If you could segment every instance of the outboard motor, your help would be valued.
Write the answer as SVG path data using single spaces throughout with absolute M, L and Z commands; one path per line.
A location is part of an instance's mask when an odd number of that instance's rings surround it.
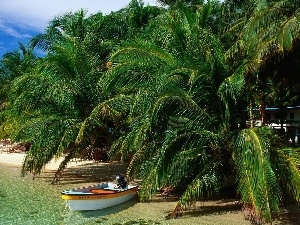
M 123 189 L 125 189 L 127 186 L 127 182 L 126 182 L 124 177 L 122 175 L 118 174 L 116 176 L 116 181 L 118 182 L 118 186 L 122 188 Z

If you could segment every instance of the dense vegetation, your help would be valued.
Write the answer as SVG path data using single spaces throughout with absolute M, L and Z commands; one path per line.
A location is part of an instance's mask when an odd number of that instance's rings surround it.
M 171 215 L 175 216 L 195 201 L 215 196 L 228 186 L 234 189 L 249 220 L 258 224 L 272 221 L 278 212 L 281 205 L 300 203 L 300 158 L 299 149 L 287 145 L 283 138 L 268 127 L 246 127 L 245 118 L 238 114 L 248 108 L 250 113 L 255 108 L 260 107 L 261 117 L 264 124 L 264 108 L 268 105 L 284 108 L 299 102 L 300 90 L 299 62 L 300 0 L 242 1 L 203 1 L 199 0 L 179 1 L 158 1 L 165 7 L 145 6 L 142 1 L 132 0 L 126 8 L 108 15 L 100 13 L 88 16 L 83 10 L 58 16 L 51 21 L 43 34 L 38 35 L 25 45 L 20 43 L 20 49 L 4 55 L 0 62 L 0 139 L 9 137 L 16 141 L 31 143 L 23 164 L 22 172 L 40 173 L 45 165 L 55 157 L 66 157 L 57 171 L 58 175 L 72 158 L 89 158 L 97 160 L 120 160 L 128 165 L 127 175 L 129 179 L 140 178 L 142 182 L 139 196 L 142 201 L 147 201 L 161 188 L 168 187 L 180 194 L 180 199 Z M 35 48 L 44 51 L 44 57 L 35 56 Z

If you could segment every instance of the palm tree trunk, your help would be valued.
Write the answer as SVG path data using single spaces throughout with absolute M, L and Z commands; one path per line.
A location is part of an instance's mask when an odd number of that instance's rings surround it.
M 254 126 L 254 121 L 255 117 L 254 119 L 253 106 L 253 102 L 251 98 L 250 100 L 249 110 L 250 122 L 250 128 L 253 128 Z
M 262 92 L 260 96 L 261 97 L 260 100 L 260 108 L 261 124 L 262 126 L 265 125 L 266 121 L 266 114 L 265 110 L 266 106 L 266 97 Z

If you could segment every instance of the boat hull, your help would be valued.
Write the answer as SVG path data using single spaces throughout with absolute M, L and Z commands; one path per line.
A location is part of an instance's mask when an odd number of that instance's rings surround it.
M 120 204 L 136 197 L 138 188 L 137 186 L 128 186 L 128 189 L 124 190 L 120 189 L 115 189 L 112 185 L 114 184 L 103 184 L 95 186 L 90 186 L 90 187 L 73 190 L 67 190 L 62 192 L 62 197 L 65 201 L 70 210 L 75 211 L 81 211 L 96 210 L 111 207 Z

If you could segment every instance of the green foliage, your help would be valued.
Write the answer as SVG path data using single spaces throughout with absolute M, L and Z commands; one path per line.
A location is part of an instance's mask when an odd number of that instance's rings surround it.
M 16 140 L 21 140 L 32 144 L 31 148 L 23 162 L 22 173 L 30 172 L 34 174 L 39 174 L 43 169 L 45 165 L 50 162 L 53 158 L 57 158 L 67 151 L 66 150 L 71 148 L 75 148 L 72 143 L 78 133 L 80 122 L 73 119 L 60 118 L 52 117 L 43 118 L 34 118 L 25 123 L 21 126 L 17 132 L 17 136 L 13 137 Z
M 268 135 L 265 130 L 247 129 L 241 131 L 234 142 L 234 160 L 237 173 L 238 190 L 241 195 L 241 199 L 245 209 L 249 214 L 250 220 L 254 220 L 262 218 L 267 222 L 271 222 L 273 213 L 279 213 L 279 203 L 281 196 L 279 185 L 276 179 L 275 173 L 271 166 L 270 157 L 270 144 L 266 135 Z
M 287 148 L 283 147 L 281 148 L 275 148 L 270 154 L 270 159 L 272 160 L 277 180 L 280 185 L 282 192 L 282 196 L 283 200 L 289 204 L 294 204 L 295 202 L 299 202 L 300 198 L 300 180 L 299 171 L 300 165 L 299 148 Z
M 158 0 L 159 3 L 163 5 L 171 6 L 182 5 L 195 5 L 199 4 L 200 5 L 204 3 L 204 1 L 202 0 Z
M 287 1 L 213 1 L 159 1 L 171 8 L 144 7 L 143 2 L 134 0 L 125 9 L 106 15 L 99 13 L 89 16 L 85 10 L 59 15 L 50 22 L 45 32 L 32 39 L 28 48 L 20 44 L 20 51 L 5 55 L 1 62 L 0 73 L 1 87 L 0 104 L 5 103 L 4 111 L 0 112 L 1 137 L 8 135 L 17 141 L 30 142 L 31 146 L 23 163 L 22 172 L 40 173 L 45 165 L 54 158 L 64 156 L 64 160 L 59 167 L 56 175 L 63 171 L 70 160 L 77 157 L 85 157 L 93 147 L 102 147 L 109 155 L 111 160 L 121 160 L 128 166 L 127 173 L 129 179 L 141 179 L 141 189 L 138 194 L 142 201 L 148 201 L 162 188 L 171 188 L 181 195 L 174 210 L 174 215 L 195 202 L 216 195 L 227 183 L 228 177 L 235 176 L 237 189 L 246 217 L 254 223 L 272 222 L 282 203 L 300 203 L 299 150 L 282 146 L 270 129 L 265 127 L 239 130 L 230 129 L 231 112 L 238 108 L 231 100 L 238 104 L 243 100 L 264 99 L 273 81 L 272 99 L 283 99 L 276 89 L 290 90 L 291 79 L 296 73 L 281 69 L 285 66 L 298 69 L 298 54 L 290 52 L 298 48 L 299 12 L 299 2 L 294 0 L 292 5 Z M 37 60 L 32 52 L 32 47 L 38 47 L 46 52 L 46 57 Z M 297 90 L 293 89 L 286 96 L 297 95 Z M 8 94 L 3 94 L 5 90 L 9 90 Z
M 282 182 L 278 180 L 279 171 L 273 158 L 274 147 L 271 141 L 272 135 L 267 128 L 256 130 L 248 129 L 238 132 L 236 140 L 223 132 L 228 132 L 228 122 L 226 117 L 230 111 L 229 97 L 238 101 L 246 90 L 256 90 L 253 86 L 246 82 L 258 79 L 254 75 L 261 67 L 263 60 L 249 57 L 245 59 L 232 76 L 226 78 L 226 67 L 223 60 L 222 47 L 218 46 L 218 42 L 210 32 L 203 28 L 203 23 L 198 23 L 201 13 L 195 14 L 187 8 L 183 9 L 160 15 L 149 26 L 147 30 L 148 41 L 140 41 L 127 45 L 114 53 L 111 58 L 112 66 L 105 78 L 104 84 L 108 92 L 130 94 L 133 101 L 127 117 L 126 130 L 114 143 L 111 154 L 121 156 L 124 161 L 132 154 L 128 169 L 128 177 L 142 179 L 140 197 L 141 201 L 148 201 L 156 192 L 158 188 L 169 187 L 181 190 L 181 197 L 174 211 L 180 210 L 194 201 L 210 196 L 218 192 L 224 185 L 226 178 L 226 169 L 230 168 L 235 171 L 237 186 L 247 218 L 255 223 L 270 222 L 278 212 L 285 195 L 282 190 L 288 189 L 292 200 L 297 201 L 299 171 L 291 166 L 293 184 L 285 188 L 281 186 Z M 161 24 L 155 28 L 153 24 Z M 203 96 L 209 96 L 209 101 Z M 289 160 L 285 160 L 285 166 Z
M 221 45 L 211 33 L 201 27 L 200 18 L 205 19 L 200 11 L 197 15 L 187 8 L 163 14 L 154 19 L 147 29 L 148 41 L 140 40 L 127 44 L 111 56 L 112 66 L 102 81 L 108 93 L 114 93 L 117 98 L 119 94 L 130 95 L 131 104 L 126 117 L 126 122 L 117 130 L 120 136 L 112 146 L 110 154 L 116 156 L 121 155 L 122 160 L 129 161 L 128 177 L 143 179 L 139 194 L 141 201 L 147 201 L 156 193 L 157 189 L 168 186 L 185 190 L 178 204 L 183 207 L 198 199 L 210 196 L 221 188 L 223 174 L 220 168 L 222 164 L 218 154 L 222 139 L 219 135 L 218 131 L 222 125 L 222 107 L 215 89 L 220 83 L 221 78 L 216 75 L 217 71 L 225 70 Z M 154 24 L 161 24 L 155 27 Z

